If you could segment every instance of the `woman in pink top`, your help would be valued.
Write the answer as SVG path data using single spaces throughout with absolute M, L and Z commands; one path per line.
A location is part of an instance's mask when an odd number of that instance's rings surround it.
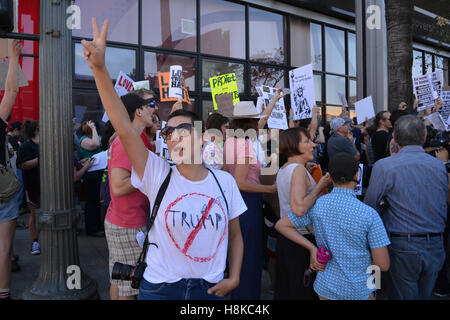
M 240 224 L 244 245 L 244 256 L 241 271 L 240 284 L 231 294 L 232 300 L 260 300 L 261 286 L 262 264 L 262 255 L 263 251 L 262 242 L 262 193 L 276 193 L 276 185 L 264 185 L 260 184 L 261 163 L 257 158 L 253 145 L 253 141 L 249 138 L 245 138 L 229 137 L 224 144 L 224 169 L 233 175 L 237 183 L 239 189 L 248 209 L 240 218 Z M 244 131 L 253 130 L 254 134 L 253 140 L 257 140 L 257 130 L 264 126 L 265 120 L 260 121 L 267 116 L 259 114 L 252 101 L 238 102 L 233 109 L 233 120 L 230 128 L 236 131 L 240 129 Z M 280 98 L 280 92 L 278 90 L 277 95 L 272 101 L 266 109 L 267 113 L 271 112 L 276 100 Z

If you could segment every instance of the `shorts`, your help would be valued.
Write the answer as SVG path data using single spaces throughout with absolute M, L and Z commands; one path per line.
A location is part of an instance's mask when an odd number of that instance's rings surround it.
M 136 235 L 140 232 L 146 232 L 146 227 L 134 228 L 126 228 L 115 225 L 111 223 L 105 218 L 105 233 L 109 251 L 109 261 L 110 283 L 117 286 L 119 290 L 119 296 L 131 296 L 138 295 L 139 290 L 131 288 L 131 281 L 115 280 L 111 279 L 111 275 L 114 263 L 118 262 L 124 264 L 135 266 L 143 249 L 137 244 Z
M 13 196 L 12 198 L 5 202 L 0 202 L 0 223 L 7 222 L 11 221 L 15 219 L 19 216 L 19 205 L 16 196 Z
M 26 197 L 27 203 L 32 205 L 36 207 L 37 208 L 39 208 L 40 199 L 40 195 L 39 192 L 34 191 L 30 191 L 26 190 Z

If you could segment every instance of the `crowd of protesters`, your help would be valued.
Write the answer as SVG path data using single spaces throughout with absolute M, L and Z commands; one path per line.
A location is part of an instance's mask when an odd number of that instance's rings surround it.
M 289 114 L 289 129 L 271 131 L 265 144 L 258 134 L 241 135 L 236 132 L 255 132 L 267 128 L 267 121 L 277 101 L 284 98 L 283 88 L 279 88 L 268 105 L 260 113 L 251 100 L 235 104 L 231 118 L 216 112 L 208 116 L 205 133 L 201 120 L 195 113 L 185 110 L 180 100 L 173 105 L 165 127 L 161 128 L 157 97 L 152 90 L 135 90 L 119 98 L 104 63 L 108 21 L 100 29 L 93 19 L 93 41 L 82 41 L 85 59 L 93 72 L 100 97 L 110 120 L 101 131 L 96 123 L 89 121 L 74 129 L 74 169 L 77 204 L 84 200 L 85 231 L 89 236 L 106 237 L 109 252 L 110 298 L 116 300 L 224 299 L 227 295 L 233 300 L 257 300 L 261 298 L 262 271 L 265 263 L 269 271 L 273 298 L 280 300 L 375 300 L 378 286 L 368 269 L 381 273 L 387 284 L 386 293 L 390 299 L 429 299 L 433 293 L 440 296 L 449 295 L 447 251 L 449 225 L 447 203 L 449 196 L 448 153 L 449 139 L 447 133 L 433 129 L 426 116 L 443 108 L 441 98 L 437 98 L 434 108 L 408 115 L 404 101 L 392 112 L 382 111 L 359 126 L 344 106 L 340 115 L 329 122 L 321 122 L 318 106 L 313 108 L 311 119 L 294 121 L 292 108 Z M 23 187 L 30 214 L 30 230 L 33 254 L 39 254 L 40 250 L 34 219 L 39 203 L 39 122 L 11 123 L 6 137 L 7 119 L 17 92 L 14 64 L 10 63 L 5 95 L 1 103 L 0 165 L 11 168 Z M 12 248 L 16 220 L 24 196 L 18 188 L 13 196 L 5 196 L 0 204 L 0 298 L 9 298 L 10 272 L 15 257 Z M 131 282 L 112 278 L 115 262 L 134 266 L 138 262 L 146 262 L 139 288 L 132 287 Z M 108 162 L 106 169 L 91 171 L 94 154 L 107 150 Z M 157 131 L 169 150 L 172 166 L 159 152 Z M 13 63 L 20 54 L 20 44 L 12 41 L 10 59 Z M 364 196 L 357 196 L 354 189 L 363 180 Z M 11 152 L 2 154 L 8 140 Z M 276 144 L 280 157 L 273 157 Z M 269 175 L 262 172 L 275 166 Z M 25 139 L 19 139 L 23 130 Z

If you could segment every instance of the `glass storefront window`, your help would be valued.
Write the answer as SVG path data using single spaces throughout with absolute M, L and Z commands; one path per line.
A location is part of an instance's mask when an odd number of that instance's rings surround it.
M 423 65 L 422 56 L 422 52 L 414 50 L 413 53 L 413 60 L 412 75 L 415 76 L 421 76 L 423 71 Z
M 325 55 L 326 57 L 326 71 L 328 72 L 340 74 L 345 74 L 346 53 L 345 50 L 345 33 L 344 31 L 328 27 L 325 27 L 325 45 L 326 51 Z
M 314 74 L 314 81 L 315 93 L 316 101 L 318 102 L 322 101 L 322 76 L 317 74 Z
M 200 0 L 200 14 L 201 52 L 207 54 L 243 59 L 245 59 L 245 6 L 224 1 L 212 0 Z
M 189 91 L 195 91 L 195 58 L 185 56 L 164 54 L 151 52 L 144 52 L 144 78 L 150 80 L 150 88 L 159 88 L 158 73 L 163 72 L 169 72 L 172 65 L 181 65 L 183 69 L 183 74 L 185 81 L 186 86 L 189 88 Z
M 134 50 L 111 47 L 107 47 L 106 52 L 106 66 L 112 79 L 116 80 L 121 70 L 134 80 L 138 80 L 136 71 L 136 51 Z M 83 46 L 79 43 L 75 43 L 75 80 L 87 81 L 94 80 L 93 74 L 86 61 L 83 54 Z
M 338 93 L 344 94 L 345 96 L 346 92 L 346 78 L 344 77 L 330 75 L 326 75 L 326 103 L 328 104 L 332 104 L 341 105 L 341 102 L 339 98 Z
M 143 30 L 142 35 L 142 43 L 149 46 L 189 51 L 196 51 L 197 46 L 196 29 L 196 0 L 146 0 L 142 2 L 142 26 Z
M 425 54 L 425 74 L 433 72 L 433 58 L 432 54 L 426 53 Z
M 209 60 L 203 60 L 202 65 L 202 84 L 203 92 L 211 92 L 209 78 L 229 73 L 235 73 L 236 75 L 238 90 L 240 94 L 244 93 L 244 65 L 238 63 L 228 62 Z
M 349 106 L 353 107 L 357 100 L 357 84 L 356 80 L 349 79 L 349 95 L 348 102 Z
M 96 17 L 100 29 L 105 19 L 110 19 L 108 34 L 108 41 L 113 41 L 137 44 L 138 42 L 138 14 L 139 0 L 77 0 L 76 3 L 81 9 L 81 29 L 73 29 L 73 36 L 80 37 L 92 38 L 93 33 L 92 30 L 91 18 Z
M 104 113 L 104 109 L 97 91 L 87 90 L 76 90 L 76 88 L 73 92 L 74 110 L 74 116 L 76 119 L 76 123 L 81 123 L 88 120 L 95 121 L 100 123 Z
M 202 105 L 202 119 L 206 122 L 207 118 L 208 120 L 209 115 L 215 112 L 214 110 L 214 106 L 212 100 L 205 100 L 204 98 Z
M 250 7 L 249 10 L 249 23 L 250 59 L 255 61 L 267 63 L 280 64 L 285 64 L 285 35 L 286 33 L 284 19 L 282 15 Z
M 310 40 L 311 50 L 311 62 L 313 66 L 313 70 L 322 71 L 322 26 L 317 24 L 312 23 L 310 24 L 311 36 Z
M 313 42 L 311 38 L 312 34 L 310 30 L 310 24 L 307 20 L 300 18 L 292 16 L 290 20 L 290 40 L 291 66 L 300 67 L 310 63 L 313 59 L 311 58 L 311 54 L 312 50 L 309 44 Z
M 282 69 L 270 68 L 259 66 L 252 66 L 250 71 L 251 75 L 251 95 L 256 97 L 257 93 L 256 90 L 256 86 L 264 85 L 277 88 L 285 86 L 285 71 Z
M 356 56 L 356 35 L 352 33 L 349 32 L 348 35 L 348 74 L 351 76 L 356 76 L 356 65 L 357 61 Z

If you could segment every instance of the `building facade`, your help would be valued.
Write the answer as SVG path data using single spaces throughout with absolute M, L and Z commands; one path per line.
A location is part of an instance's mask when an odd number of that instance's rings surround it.
M 171 65 L 181 65 L 192 104 L 188 107 L 206 119 L 213 108 L 209 78 L 221 74 L 235 72 L 241 100 L 256 100 L 255 85 L 289 86 L 288 71 L 311 62 L 313 66 L 317 105 L 321 107 L 323 119 L 330 120 L 341 112 L 339 93 L 345 94 L 350 105 L 367 93 L 365 79 L 358 75 L 357 34 L 355 0 L 340 1 L 334 0 L 286 0 L 282 1 L 262 0 L 240 1 L 204 0 L 77 0 L 73 3 L 80 7 L 80 29 L 74 29 L 72 34 L 73 92 L 74 117 L 80 122 L 88 120 L 102 120 L 103 108 L 94 83 L 92 73 L 82 55 L 81 39 L 92 37 L 91 17 L 95 16 L 100 23 L 109 18 L 110 24 L 106 62 L 112 78 L 116 79 L 121 70 L 136 81 L 148 79 L 153 90 L 159 93 L 158 72 L 168 72 Z M 414 21 L 414 57 L 413 74 L 418 75 L 438 69 L 444 70 L 446 86 L 449 80 L 448 69 L 450 54 L 450 45 L 440 43 L 429 37 L 435 22 L 433 13 L 416 6 Z M 12 120 L 37 119 L 39 114 L 38 109 L 39 50 L 37 41 L 25 40 L 21 65 L 31 85 L 21 89 L 12 114 Z M 16 0 L 16 32 L 37 35 L 39 31 L 39 0 Z M 160 103 L 160 116 L 165 119 L 172 103 Z M 384 105 L 376 106 L 376 110 L 388 108 Z M 362 57 L 368 53 L 363 48 Z

